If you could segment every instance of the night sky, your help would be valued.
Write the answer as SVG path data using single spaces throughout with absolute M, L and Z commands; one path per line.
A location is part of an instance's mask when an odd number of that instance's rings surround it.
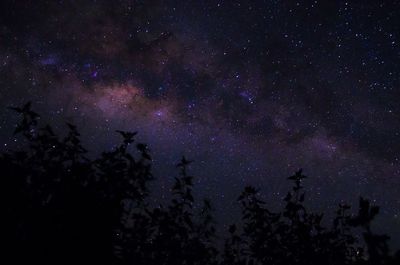
M 167 197 L 176 171 L 174 166 L 183 154 L 194 161 L 191 171 L 196 177 L 196 195 L 212 198 L 220 222 L 233 221 L 239 208 L 235 200 L 245 184 L 257 186 L 272 208 L 278 207 L 290 184 L 285 178 L 301 167 L 309 177 L 305 183 L 309 206 L 332 213 L 339 202 L 344 201 L 355 204 L 361 194 L 382 207 L 377 229 L 391 234 L 396 245 L 400 243 L 400 1 L 260 1 L 153 0 L 143 1 L 114 0 L 16 1 L 2 0 L 0 4 L 0 131 L 1 151 L 20 146 L 20 140 L 11 135 L 18 117 L 5 108 L 31 101 L 35 110 L 61 134 L 66 130 L 65 121 L 77 124 L 92 155 L 113 148 L 120 141 L 115 129 L 139 131 L 138 140 L 148 143 L 154 156 L 154 168 L 157 179 L 154 183 L 154 201 Z

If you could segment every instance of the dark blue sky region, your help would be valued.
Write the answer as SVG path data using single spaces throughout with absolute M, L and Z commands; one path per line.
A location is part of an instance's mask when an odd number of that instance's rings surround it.
M 174 164 L 183 154 L 197 162 L 191 168 L 197 180 L 198 195 L 211 197 L 215 204 L 221 219 L 230 219 L 236 212 L 235 199 L 245 184 L 253 184 L 260 189 L 267 202 L 276 207 L 288 188 L 286 177 L 302 166 L 309 177 L 307 184 L 309 202 L 313 207 L 332 210 L 343 200 L 354 203 L 361 194 L 383 207 L 379 225 L 383 231 L 400 234 L 400 103 L 400 3 L 396 1 L 158 1 L 104 1 L 17 1 L 3 0 L 0 5 L 0 102 L 2 107 L 0 129 L 1 149 L 6 150 L 21 144 L 10 134 L 17 118 L 6 110 L 6 106 L 20 105 L 31 99 L 35 109 L 62 134 L 65 121 L 76 123 L 81 130 L 88 148 L 94 153 L 111 148 L 119 142 L 115 129 L 139 131 L 139 139 L 149 144 L 154 154 L 154 164 L 158 181 L 154 183 L 158 200 L 167 194 L 175 173 Z

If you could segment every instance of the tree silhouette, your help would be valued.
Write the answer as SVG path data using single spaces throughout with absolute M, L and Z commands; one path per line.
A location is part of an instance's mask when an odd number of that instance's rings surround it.
M 349 205 L 339 205 L 331 226 L 326 226 L 322 214 L 310 211 L 305 205 L 305 195 L 302 184 L 306 177 L 300 170 L 288 179 L 294 183 L 284 200 L 284 208 L 276 212 L 269 210 L 266 203 L 260 199 L 258 190 L 251 186 L 245 187 L 238 199 L 242 208 L 242 220 L 230 226 L 223 248 L 217 247 L 218 239 L 210 201 L 204 200 L 202 204 L 196 203 L 193 193 L 193 178 L 187 171 L 191 162 L 184 157 L 177 165 L 179 172 L 171 189 L 172 201 L 152 208 L 147 201 L 150 195 L 148 184 L 153 180 L 150 150 L 145 144 L 136 142 L 136 132 L 117 131 L 122 137 L 122 142 L 114 150 L 102 153 L 98 158 L 90 159 L 80 140 L 80 134 L 74 125 L 66 124 L 67 132 L 63 138 L 55 134 L 49 125 L 39 126 L 40 116 L 30 109 L 32 104 L 28 103 L 22 107 L 10 108 L 22 116 L 13 134 L 22 136 L 25 144 L 16 150 L 0 153 L 0 167 L 2 174 L 3 214 L 5 222 L 2 233 L 6 248 L 4 260 L 10 260 L 12 264 L 102 264 L 193 265 L 208 264 L 212 265 L 305 264 L 353 264 L 357 265 L 382 264 L 400 264 L 400 254 L 391 255 L 388 245 L 389 236 L 376 234 L 371 230 L 371 223 L 379 212 L 379 208 L 370 204 L 368 200 L 360 198 L 358 214 L 351 214 Z

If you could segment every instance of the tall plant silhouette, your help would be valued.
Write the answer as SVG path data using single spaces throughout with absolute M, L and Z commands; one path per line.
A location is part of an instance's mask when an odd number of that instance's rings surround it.
M 389 236 L 373 233 L 371 223 L 380 210 L 377 206 L 372 206 L 368 200 L 360 198 L 358 214 L 351 214 L 349 205 L 339 205 L 331 226 L 323 222 L 323 214 L 311 212 L 305 205 L 305 195 L 302 184 L 306 177 L 300 170 L 288 179 L 294 184 L 284 199 L 284 209 L 276 212 L 269 210 L 266 202 L 260 199 L 259 191 L 250 186 L 244 188 L 238 199 L 242 208 L 242 220 L 228 227 L 228 235 L 222 248 L 217 247 L 218 239 L 210 201 L 206 200 L 198 204 L 193 195 L 193 177 L 187 172 L 191 161 L 183 157 L 177 166 L 179 173 L 171 190 L 171 201 L 152 208 L 147 201 L 150 195 L 149 182 L 153 180 L 150 150 L 145 144 L 136 142 L 136 132 L 117 131 L 122 137 L 122 142 L 112 151 L 104 152 L 97 158 L 91 159 L 82 145 L 77 127 L 66 123 L 67 132 L 64 137 L 58 136 L 49 125 L 40 126 L 40 116 L 31 109 L 31 103 L 19 108 L 11 108 L 21 116 L 21 120 L 15 128 L 14 134 L 21 137 L 24 144 L 13 151 L 0 153 L 0 168 L 2 175 L 3 212 L 5 223 L 2 235 L 7 247 L 5 258 L 16 264 L 100 264 L 193 265 L 208 264 L 212 265 L 305 264 L 353 264 L 357 265 L 400 264 L 399 252 L 391 256 L 388 245 Z
M 22 262 L 45 264 L 95 263 L 102 264 L 111 264 L 114 260 L 114 251 L 120 238 L 119 231 L 123 225 L 124 202 L 133 202 L 136 207 L 143 207 L 144 199 L 148 192 L 146 184 L 151 178 L 150 156 L 144 144 L 138 144 L 136 148 L 140 154 L 136 160 L 127 150 L 134 141 L 133 137 L 135 133 L 120 132 L 124 138 L 123 143 L 113 151 L 103 153 L 99 159 L 91 160 L 85 157 L 86 150 L 82 147 L 76 127 L 67 123 L 68 133 L 62 140 L 56 136 L 50 126 L 38 127 L 38 121 L 40 116 L 31 110 L 29 103 L 21 108 L 12 108 L 22 116 L 22 121 L 18 124 L 14 133 L 22 135 L 27 144 L 27 149 L 1 155 L 1 168 L 4 173 L 5 193 L 11 200 L 6 206 L 6 212 L 10 222 L 9 238 L 16 244 L 12 247 L 14 258 Z M 18 256 L 18 252 L 26 254 Z
M 155 209 L 151 213 L 151 218 L 155 229 L 152 238 L 152 251 L 154 254 L 153 264 L 216 264 L 216 259 L 217 251 L 213 244 L 213 240 L 215 236 L 215 230 L 211 213 L 211 205 L 206 199 L 203 206 L 198 214 L 194 213 L 194 198 L 192 194 L 193 182 L 193 177 L 187 174 L 187 166 L 192 162 L 183 157 L 181 161 L 177 166 L 180 172 L 179 176 L 175 178 L 175 183 L 172 189 L 172 199 L 169 205 L 165 207 L 161 206 Z
M 226 242 L 224 250 L 224 264 L 338 264 L 394 264 L 399 261 L 397 257 L 390 256 L 387 243 L 388 237 L 384 235 L 376 235 L 371 231 L 370 223 L 378 212 L 378 208 L 370 205 L 369 201 L 361 198 L 359 212 L 356 216 L 348 215 L 349 205 L 340 205 L 331 227 L 324 226 L 322 222 L 323 214 L 310 212 L 304 205 L 305 198 L 302 183 L 306 177 L 300 170 L 288 178 L 294 184 L 291 190 L 284 199 L 285 205 L 282 211 L 274 213 L 266 207 L 266 203 L 259 198 L 257 189 L 250 187 L 246 187 L 238 199 L 242 206 L 243 231 L 239 236 L 235 224 L 229 229 L 230 237 Z M 356 227 L 364 229 L 364 243 L 357 239 Z

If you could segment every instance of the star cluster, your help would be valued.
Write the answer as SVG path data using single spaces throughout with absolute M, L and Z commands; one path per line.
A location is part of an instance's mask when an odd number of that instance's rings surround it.
M 212 1 L 140 0 L 24 1 L 3 0 L 0 5 L 0 101 L 2 105 L 0 130 L 1 148 L 5 150 L 20 143 L 9 133 L 17 118 L 4 108 L 31 100 L 34 107 L 62 133 L 65 120 L 78 125 L 92 153 L 112 148 L 118 143 L 116 129 L 139 131 L 140 140 L 148 143 L 154 154 L 154 165 L 159 180 L 155 184 L 160 197 L 167 196 L 176 162 L 183 154 L 196 161 L 191 171 L 197 176 L 198 193 L 211 198 L 216 204 L 220 218 L 229 220 L 237 207 L 233 202 L 245 183 L 259 187 L 267 200 L 274 204 L 284 196 L 287 189 L 286 177 L 301 166 L 310 177 L 307 184 L 310 203 L 317 208 L 334 208 L 342 199 L 354 203 L 362 194 L 382 206 L 381 228 L 400 234 L 400 198 L 397 193 L 400 186 L 400 33 L 400 4 L 396 1 Z

